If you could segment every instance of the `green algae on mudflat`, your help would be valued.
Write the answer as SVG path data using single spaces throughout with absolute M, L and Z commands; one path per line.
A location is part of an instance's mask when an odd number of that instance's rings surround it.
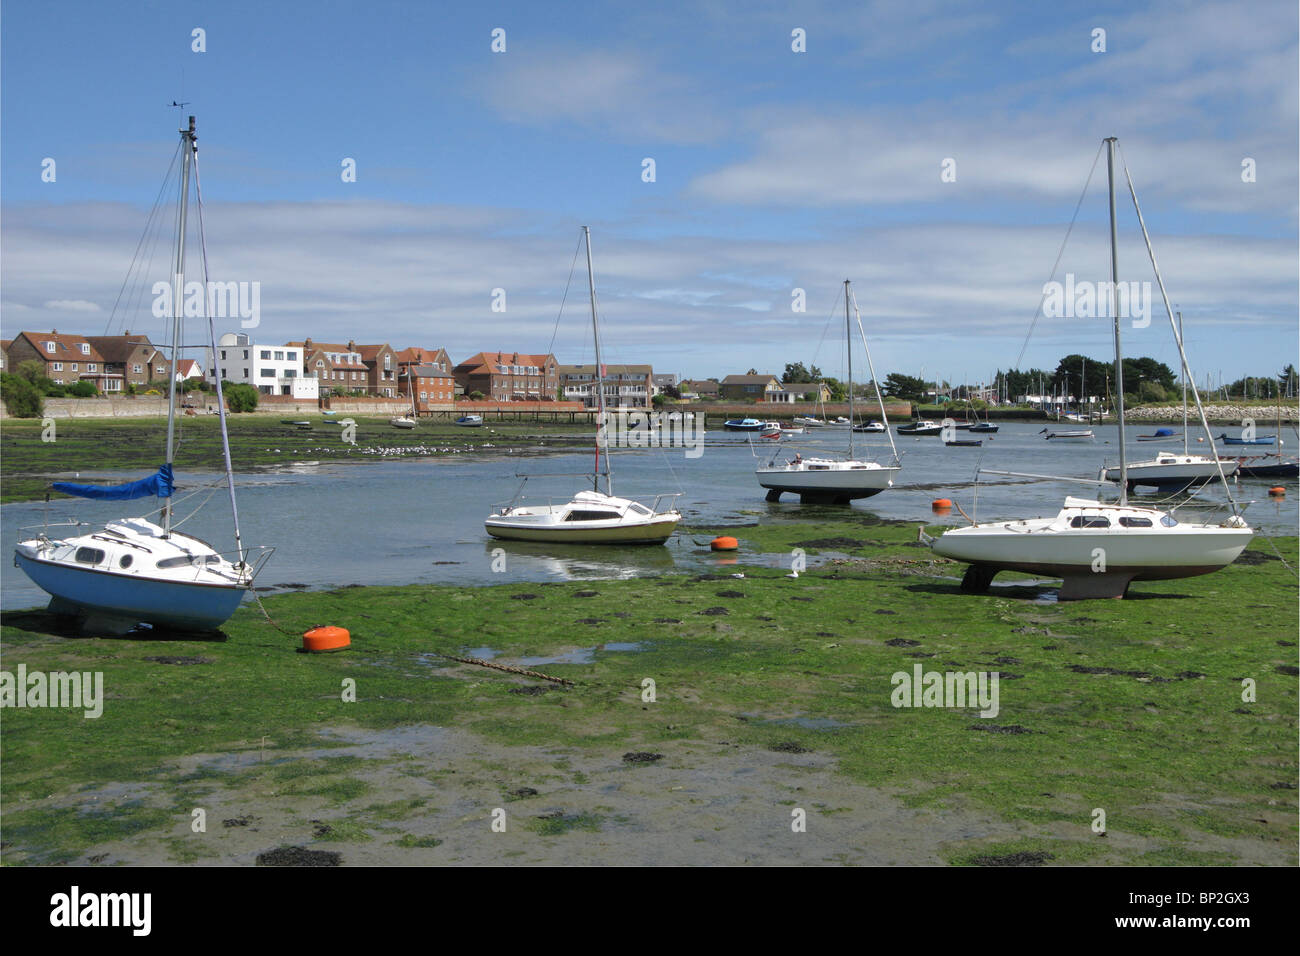
M 1045 589 L 1020 583 L 975 597 L 958 591 L 959 565 L 938 564 L 913 546 L 911 526 L 789 522 L 753 530 L 750 546 L 778 551 L 822 538 L 862 537 L 847 558 L 788 579 L 781 569 L 745 567 L 743 580 L 725 574 L 479 587 L 411 586 L 284 594 L 264 598 L 279 631 L 250 606 L 235 614 L 222 642 L 97 640 L 59 636 L 39 611 L 3 615 L 5 668 L 102 670 L 107 700 L 97 721 L 66 710 L 6 710 L 3 742 L 6 840 L 33 860 L 63 860 L 113 834 L 80 827 L 77 788 L 133 780 L 158 790 L 163 806 L 183 807 L 206 787 L 235 782 L 257 794 L 310 796 L 345 809 L 354 826 L 374 828 L 402 814 L 359 779 L 368 766 L 400 765 L 401 755 L 332 758 L 321 728 L 350 726 L 377 731 L 428 725 L 461 728 L 498 747 L 542 746 L 609 755 L 723 743 L 746 750 L 801 749 L 833 758 L 840 774 L 897 795 L 913 808 L 985 811 L 1039 833 L 1018 843 L 954 855 L 953 863 L 1049 849 L 1057 862 L 1188 863 L 1249 861 L 1241 847 L 1269 845 L 1272 859 L 1296 861 L 1296 538 L 1258 538 L 1249 561 L 1200 578 L 1135 585 L 1128 600 L 1057 604 Z M 894 675 L 923 671 L 997 671 L 1000 713 L 982 718 L 976 708 L 898 708 L 893 703 Z M 486 645 L 498 664 L 592 648 L 588 663 L 553 663 L 532 668 L 576 682 L 572 689 L 447 660 Z M 340 655 L 300 655 L 294 634 L 324 619 L 352 629 L 353 647 Z M 157 807 L 122 806 L 113 826 L 131 834 L 163 827 Z M 145 659 L 198 654 L 211 662 L 180 668 Z M 1099 807 L 1113 839 L 1098 841 L 1090 826 Z M 1124 834 L 1145 841 L 1141 851 L 1124 844 Z M 645 699 L 645 679 L 654 680 L 654 702 Z

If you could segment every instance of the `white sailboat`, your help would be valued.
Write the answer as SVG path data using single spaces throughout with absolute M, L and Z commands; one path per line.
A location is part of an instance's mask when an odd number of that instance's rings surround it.
M 1220 462 L 1216 456 L 1190 454 L 1188 442 L 1187 378 L 1183 375 L 1183 447 L 1181 455 L 1166 451 L 1157 452 L 1156 458 L 1127 464 L 1126 489 L 1131 492 L 1140 487 L 1151 487 L 1162 493 L 1175 493 L 1198 487 L 1216 479 L 1221 472 L 1226 477 L 1235 476 L 1240 462 L 1230 459 Z M 1108 461 L 1099 474 L 1106 481 L 1117 482 L 1121 479 L 1118 466 L 1111 467 Z M 1184 342 L 1182 317 L 1179 311 L 1177 329 L 1178 339 Z M 1213 448 L 1212 435 L 1211 439 L 1209 447 Z
M 799 454 L 790 459 L 786 451 L 777 451 L 767 463 L 759 466 L 756 472 L 760 485 L 767 490 L 766 501 L 777 502 L 783 493 L 799 494 L 801 501 L 843 503 L 877 494 L 893 485 L 893 479 L 902 468 L 891 434 L 889 438 L 893 455 L 892 461 L 887 464 L 855 458 L 853 450 L 853 428 L 848 428 L 848 457 L 843 459 L 818 456 L 806 458 Z M 845 280 L 845 324 L 848 361 L 849 417 L 842 421 L 847 426 L 853 415 L 851 326 L 849 313 L 851 292 L 850 282 Z M 883 421 L 885 415 L 883 399 L 877 384 L 876 391 Z M 863 332 L 864 349 L 867 341 Z M 874 381 L 875 375 L 873 366 L 871 372 Z M 869 348 L 866 355 L 870 364 Z
M 226 474 L 234 527 L 234 550 L 222 553 L 201 539 L 174 529 L 172 497 L 173 493 L 177 371 L 181 341 L 187 211 L 192 172 L 202 233 L 202 206 L 197 164 L 197 141 L 194 116 L 189 118 L 189 128 L 180 130 L 182 164 L 174 281 L 166 460 L 157 473 L 145 479 L 115 486 L 54 483 L 54 490 L 84 498 L 125 501 L 154 495 L 161 499 L 161 525 L 140 516 L 111 521 L 100 530 L 63 538 L 52 536 L 52 525 L 16 545 L 15 562 L 33 582 L 51 595 L 50 612 L 78 617 L 86 628 L 121 633 L 143 623 L 177 630 L 208 631 L 226 622 L 252 588 L 254 577 L 274 549 L 245 547 L 240 535 L 219 362 L 212 316 L 208 317 Z M 68 522 L 73 527 L 87 527 L 81 522 Z
M 529 541 L 620 544 L 661 543 L 671 536 L 682 515 L 672 506 L 679 493 L 656 496 L 650 507 L 632 499 L 616 497 L 613 492 L 612 470 L 606 446 L 603 473 L 601 469 L 601 442 L 607 439 L 602 362 L 589 228 L 584 226 L 593 334 L 595 345 L 597 402 L 600 424 L 596 440 L 596 462 L 592 490 L 579 491 L 566 501 L 522 505 L 514 501 L 498 507 L 485 521 L 486 531 L 495 538 Z M 599 478 L 605 477 L 605 492 L 599 491 Z M 661 511 L 666 499 L 668 507 Z
M 1120 498 L 1116 504 L 1068 496 L 1057 516 L 978 524 L 950 530 L 935 538 L 920 534 L 938 555 L 969 563 L 961 588 L 968 593 L 985 593 L 997 572 L 1011 570 L 1062 577 L 1059 600 L 1124 596 L 1133 580 L 1160 580 L 1194 576 L 1219 570 L 1236 559 L 1254 534 L 1240 514 L 1221 471 L 1233 513 L 1220 524 L 1179 521 L 1172 512 L 1128 504 L 1120 322 L 1114 290 L 1118 287 L 1114 168 L 1116 138 L 1105 139 L 1108 162 L 1111 241 L 1111 306 L 1114 333 L 1119 447 Z M 1187 361 L 1158 268 L 1154 271 L 1164 299 L 1187 379 Z M 1128 185 L 1154 267 L 1156 263 L 1130 178 Z M 1206 432 L 1209 428 L 1193 381 L 1192 387 Z

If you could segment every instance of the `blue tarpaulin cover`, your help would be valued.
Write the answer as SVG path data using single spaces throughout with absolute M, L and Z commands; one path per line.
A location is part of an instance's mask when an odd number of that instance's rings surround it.
M 172 465 L 164 464 L 159 469 L 157 473 L 149 477 L 125 484 L 113 486 L 76 484 L 65 482 L 56 482 L 51 485 L 54 490 L 67 494 L 91 499 L 112 500 L 130 500 L 149 496 L 170 497 L 174 490 Z

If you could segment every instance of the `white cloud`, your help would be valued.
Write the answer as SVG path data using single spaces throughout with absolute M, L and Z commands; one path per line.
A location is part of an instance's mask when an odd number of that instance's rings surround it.
M 97 313 L 103 311 L 97 303 L 84 300 L 52 300 L 44 303 L 43 307 L 48 310 L 59 312 L 92 313 Z

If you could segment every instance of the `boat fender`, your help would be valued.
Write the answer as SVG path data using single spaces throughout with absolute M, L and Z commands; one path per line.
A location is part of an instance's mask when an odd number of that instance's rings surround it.
M 1274 486 L 1269 489 L 1268 494 L 1274 497 L 1281 497 L 1285 496 L 1286 490 L 1284 486 Z
M 727 536 L 720 536 L 713 539 L 710 543 L 711 549 L 715 551 L 733 551 L 738 549 L 739 545 L 737 538 Z
M 318 653 L 342 650 L 350 645 L 350 634 L 347 629 L 335 626 L 324 625 L 315 627 L 303 633 L 303 650 L 312 653 Z

